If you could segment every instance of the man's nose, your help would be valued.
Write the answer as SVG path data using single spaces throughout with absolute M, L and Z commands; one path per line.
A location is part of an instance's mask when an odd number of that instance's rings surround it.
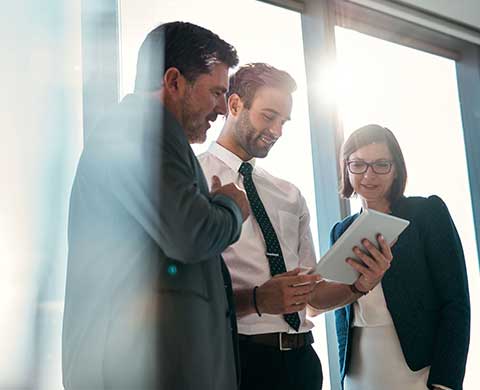
M 283 128 L 283 123 L 282 125 L 281 121 L 276 121 L 269 129 L 272 134 L 277 138 L 281 137 L 282 136 Z
M 217 99 L 217 103 L 215 111 L 217 114 L 218 115 L 225 115 L 227 111 L 226 98 L 223 94 L 222 96 L 221 96 Z

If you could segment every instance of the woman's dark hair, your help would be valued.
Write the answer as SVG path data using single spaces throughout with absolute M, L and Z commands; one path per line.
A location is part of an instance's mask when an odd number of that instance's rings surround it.
M 163 24 L 157 27 L 148 34 L 141 46 L 138 54 L 135 92 L 150 92 L 161 88 L 165 71 L 172 67 L 176 67 L 189 82 L 194 82 L 200 74 L 209 74 L 215 64 L 224 63 L 230 68 L 239 64 L 236 49 L 211 31 L 199 26 L 189 23 L 177 21 Z
M 350 183 L 347 167 L 347 163 L 351 155 L 359 149 L 367 145 L 374 143 L 382 143 L 387 146 L 393 158 L 396 175 L 387 198 L 392 204 L 403 196 L 405 190 L 407 179 L 407 171 L 402 151 L 398 142 L 392 131 L 387 128 L 374 124 L 369 124 L 354 131 L 343 144 L 341 149 L 340 166 L 341 174 L 340 195 L 344 198 L 350 198 L 354 192 L 353 188 Z

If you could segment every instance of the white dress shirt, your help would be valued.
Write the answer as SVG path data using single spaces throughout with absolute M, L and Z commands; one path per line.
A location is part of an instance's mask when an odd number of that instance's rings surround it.
M 308 209 L 305 200 L 296 186 L 286 181 L 275 177 L 255 165 L 255 159 L 248 161 L 254 168 L 252 175 L 256 188 L 277 235 L 280 243 L 287 271 L 299 266 L 312 267 L 317 263 L 309 224 L 310 220 Z M 272 278 L 266 253 L 266 248 L 262 233 L 255 218 L 252 213 L 243 224 L 240 239 L 223 252 L 223 256 L 231 274 L 234 289 L 251 289 L 255 286 L 259 286 Z M 213 143 L 207 151 L 198 157 L 210 187 L 212 175 L 219 177 L 223 185 L 232 182 L 244 190 L 243 179 L 238 170 L 243 161 L 237 156 L 217 143 Z M 297 333 L 285 321 L 282 315 L 263 314 L 260 318 L 256 313 L 238 318 L 238 332 L 245 335 L 279 332 Z M 312 322 L 306 319 L 306 310 L 299 312 L 301 323 L 300 332 L 308 332 L 313 326 Z

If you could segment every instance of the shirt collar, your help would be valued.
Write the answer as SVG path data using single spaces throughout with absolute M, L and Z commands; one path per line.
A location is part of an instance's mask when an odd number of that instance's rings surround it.
M 236 155 L 216 142 L 214 142 L 209 146 L 208 152 L 209 152 L 221 160 L 229 167 L 237 173 L 240 167 L 240 166 L 244 161 Z M 255 170 L 255 163 L 257 159 L 253 158 L 245 162 L 250 163 Z

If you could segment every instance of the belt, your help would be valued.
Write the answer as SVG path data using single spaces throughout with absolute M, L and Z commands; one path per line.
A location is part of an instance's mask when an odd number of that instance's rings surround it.
M 308 345 L 312 344 L 314 341 L 314 339 L 311 331 L 304 333 L 269 333 L 263 334 L 249 335 L 239 334 L 239 340 L 257 344 L 260 344 L 277 348 L 281 351 L 286 351 L 301 348 Z

